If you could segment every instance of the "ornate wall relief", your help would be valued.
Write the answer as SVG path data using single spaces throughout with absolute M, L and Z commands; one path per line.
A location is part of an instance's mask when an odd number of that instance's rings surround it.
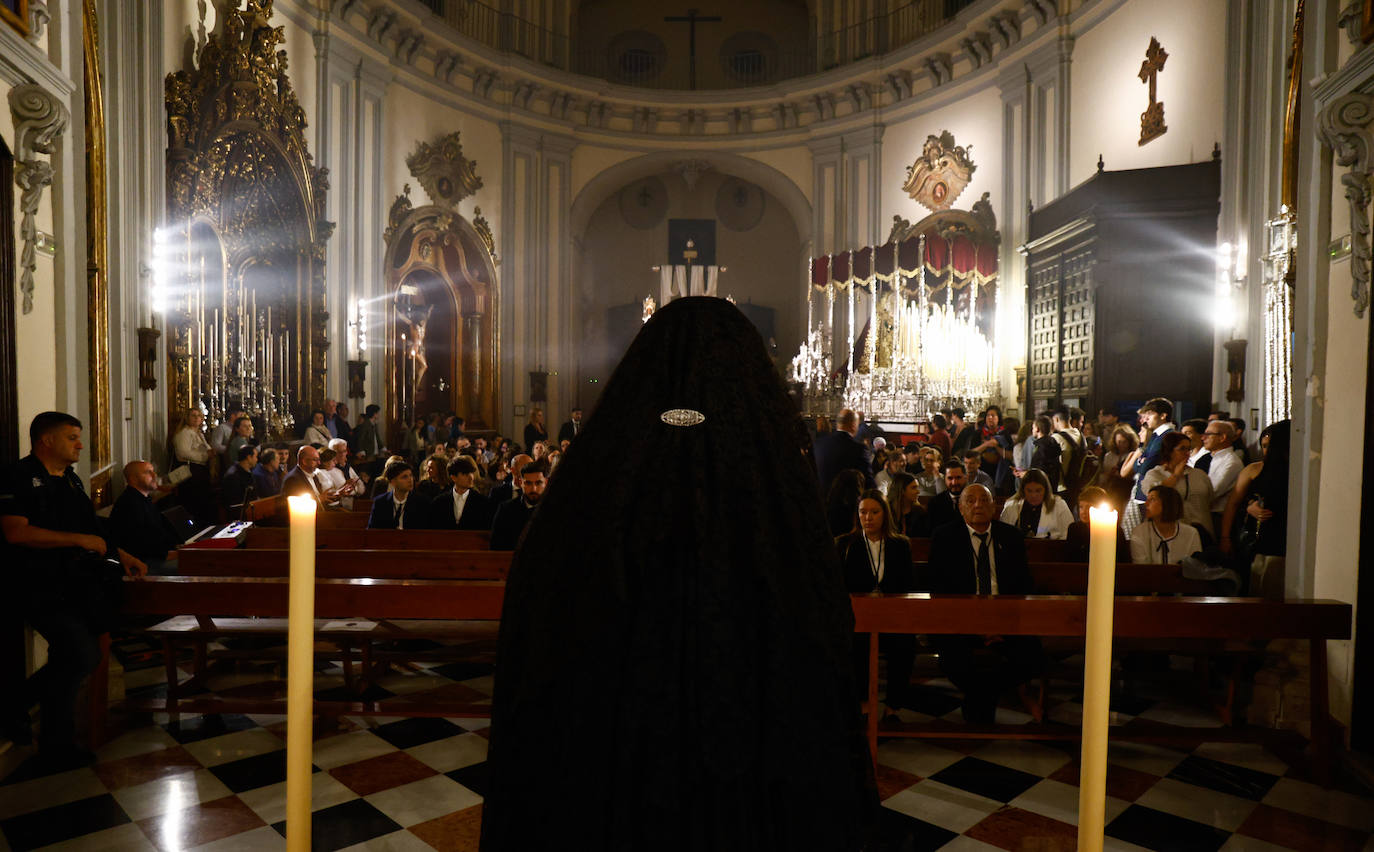
M 1369 304 L 1371 269 L 1370 220 L 1370 186 L 1371 170 L 1374 166 L 1374 135 L 1369 127 L 1374 120 L 1374 96 L 1353 91 L 1335 101 L 1320 114 L 1320 130 L 1323 140 L 1332 148 L 1337 164 L 1346 168 L 1340 179 L 1350 208 L 1351 232 L 1351 248 L 1352 296 L 1356 317 L 1362 317 Z
M 1157 75 L 1164 70 L 1168 55 L 1156 38 L 1152 37 L 1138 75 L 1141 82 L 1148 85 L 1149 103 L 1146 110 L 1141 116 L 1141 130 L 1138 145 L 1142 146 L 1167 132 L 1164 116 L 1164 103 L 1157 99 Z
M 21 191 L 19 203 L 21 217 L 20 230 L 21 247 L 19 270 L 23 314 L 31 313 L 33 306 L 34 277 L 38 239 L 36 216 L 44 189 L 52 183 L 54 172 L 52 164 L 38 155 L 52 154 L 57 141 L 68 125 L 70 114 L 64 104 L 39 84 L 23 84 L 10 89 L 8 100 L 15 126 L 16 152 L 15 180 Z
M 928 136 L 921 155 L 907 170 L 908 177 L 903 189 L 911 198 L 932 211 L 949 209 L 969 183 L 976 167 L 970 156 L 971 146 L 957 146 L 950 131 L 943 131 L 938 135 Z
M 243 7 L 222 11 L 220 30 L 209 36 L 193 67 L 167 76 L 169 216 L 176 295 L 167 308 L 170 411 L 202 405 L 215 421 L 232 405 L 241 404 L 278 434 L 290 430 L 297 415 L 323 403 L 326 385 L 327 315 L 325 307 L 324 248 L 334 226 L 324 218 L 327 171 L 316 167 L 304 141 L 305 117 L 289 79 L 283 29 L 271 27 L 272 0 L 246 0 Z

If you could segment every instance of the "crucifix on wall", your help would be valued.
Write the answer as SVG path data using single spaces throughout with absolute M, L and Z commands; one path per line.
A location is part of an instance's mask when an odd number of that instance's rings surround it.
M 718 16 L 704 16 L 698 15 L 698 10 L 694 8 L 689 10 L 685 16 L 665 16 L 663 21 L 673 23 L 687 23 L 689 27 L 689 89 L 696 89 L 696 23 L 721 22 L 722 18 Z
M 1146 110 L 1141 116 L 1141 134 L 1137 145 L 1142 146 L 1167 132 L 1167 127 L 1164 121 L 1164 104 L 1157 99 L 1157 77 L 1164 69 L 1168 55 L 1156 38 L 1152 37 L 1138 76 L 1141 81 L 1148 84 L 1149 104 Z

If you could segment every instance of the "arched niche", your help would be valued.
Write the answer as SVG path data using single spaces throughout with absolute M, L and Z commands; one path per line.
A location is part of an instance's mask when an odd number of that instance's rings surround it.
M 497 296 L 495 267 L 485 241 L 469 221 L 452 210 L 432 205 L 411 209 L 407 195 L 402 195 L 393 206 L 391 224 L 386 231 L 385 359 L 388 426 L 392 446 L 399 446 L 405 425 L 432 412 L 454 411 L 464 417 L 469 431 L 493 428 L 497 420 L 498 377 Z

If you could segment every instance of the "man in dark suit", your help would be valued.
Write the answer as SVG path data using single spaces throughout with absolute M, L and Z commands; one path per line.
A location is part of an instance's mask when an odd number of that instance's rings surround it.
M 393 461 L 385 467 L 384 475 L 388 481 L 388 490 L 374 497 L 367 527 L 371 529 L 422 529 L 428 527 L 431 505 L 422 494 L 414 489 L 415 482 L 413 470 L 409 464 L 403 461 Z
M 493 516 L 499 506 L 514 499 L 519 492 L 519 485 L 522 468 L 533 462 L 532 457 L 526 454 L 520 453 L 511 458 L 509 475 L 505 480 L 498 483 L 491 491 L 489 495 Z
M 157 490 L 158 478 L 154 464 L 138 459 L 125 465 L 124 475 L 127 486 L 115 502 L 110 514 L 110 527 L 115 545 L 146 563 L 150 574 L 167 574 L 167 564 L 176 560 L 176 549 L 185 539 L 159 509 L 150 497 Z
M 547 483 L 548 465 L 545 460 L 528 462 L 521 470 L 519 480 L 521 493 L 511 500 L 500 505 L 496 510 L 491 529 L 490 550 L 514 550 L 527 522 L 534 512 Z
M 961 521 L 961 516 L 958 504 L 959 499 L 967 484 L 966 470 L 961 460 L 954 458 L 944 462 L 944 479 L 946 490 L 932 497 L 926 507 L 928 519 L 932 532 L 946 525 Z
M 844 469 L 853 469 L 864 475 L 865 488 L 871 488 L 874 484 L 869 462 L 865 455 L 863 445 L 857 440 L 858 418 L 855 411 L 845 408 L 839 414 L 835 423 L 836 429 L 815 442 L 814 453 L 822 498 L 826 496 L 836 476 Z
M 429 523 L 430 529 L 459 530 L 489 530 L 491 526 L 491 504 L 487 498 L 473 489 L 477 471 L 476 463 L 469 456 L 457 456 L 447 467 L 452 486 L 440 494 L 431 505 Z
M 297 466 L 282 481 L 281 496 L 307 495 L 311 496 L 324 506 L 336 502 L 337 496 L 333 490 L 322 488 L 315 475 L 320 465 L 320 451 L 309 444 L 300 447 L 297 453 Z
M 963 523 L 948 524 L 933 531 L 928 571 L 924 586 L 931 592 L 947 594 L 1030 594 L 1031 583 L 1023 537 L 1014 526 L 994 520 L 995 506 L 991 492 L 982 485 L 968 485 L 958 500 Z M 968 723 L 992 724 L 998 697 L 1006 687 L 1022 685 L 1040 669 L 1041 648 L 1037 637 L 986 635 L 949 635 L 932 637 L 943 672 L 964 694 L 962 713 Z M 1035 717 L 1040 715 L 1039 703 L 1023 696 Z
M 570 416 L 570 420 L 563 423 L 560 428 L 558 435 L 558 440 L 560 444 L 565 440 L 572 441 L 581 432 L 583 411 L 580 406 L 576 406 L 571 409 Z

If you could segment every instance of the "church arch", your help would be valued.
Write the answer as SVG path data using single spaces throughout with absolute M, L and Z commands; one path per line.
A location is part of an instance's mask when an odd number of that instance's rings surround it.
M 790 177 L 775 168 L 759 161 L 733 153 L 712 151 L 678 151 L 647 154 L 618 164 L 599 173 L 582 187 L 573 202 L 570 214 L 570 232 L 575 239 L 581 239 L 593 214 L 607 198 L 633 182 L 671 170 L 674 164 L 689 158 L 703 163 L 719 173 L 740 178 L 760 187 L 780 201 L 787 210 L 796 226 L 799 239 L 805 246 L 811 239 L 812 206 L 806 195 Z

